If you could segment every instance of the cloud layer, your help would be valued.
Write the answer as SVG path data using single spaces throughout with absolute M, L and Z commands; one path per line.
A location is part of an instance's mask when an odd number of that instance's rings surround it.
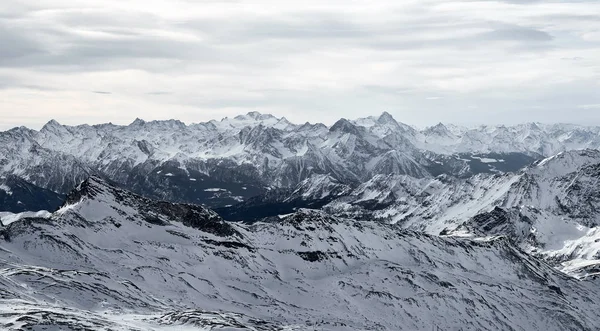
M 332 121 L 340 117 L 350 118 L 388 111 L 404 122 L 421 126 L 444 122 L 464 123 L 569 122 L 600 125 L 597 106 L 600 101 L 600 4 L 596 1 L 444 1 L 440 0 L 370 1 L 307 1 L 284 3 L 280 1 L 46 0 L 4 0 L 0 7 L 0 130 L 20 125 L 38 127 L 52 117 L 66 124 L 107 122 L 128 123 L 136 117 L 151 119 L 177 118 L 187 122 L 197 122 L 255 110 L 285 116 L 294 121 Z

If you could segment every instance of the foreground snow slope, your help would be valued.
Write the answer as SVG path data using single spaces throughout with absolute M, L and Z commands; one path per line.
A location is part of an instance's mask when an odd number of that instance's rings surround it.
M 433 234 L 451 234 L 460 236 L 483 237 L 493 235 L 506 235 L 526 250 L 543 256 L 559 268 L 574 275 L 585 276 L 596 274 L 600 249 L 598 242 L 600 238 L 600 187 L 600 152 L 596 150 L 581 150 L 561 153 L 541 161 L 516 174 L 478 175 L 465 179 L 441 176 L 431 179 L 417 179 L 409 176 L 379 175 L 360 185 L 346 196 L 335 199 L 323 208 L 331 214 L 351 218 L 375 219 L 396 224 L 401 227 Z
M 600 323 L 598 314 L 600 294 L 596 282 L 576 280 L 556 271 L 544 262 L 526 254 L 506 239 L 475 240 L 437 237 L 399 229 L 393 225 L 335 218 L 318 211 L 304 210 L 275 220 L 249 224 L 226 223 L 210 210 L 197 206 L 166 203 L 142 198 L 92 177 L 70 194 L 65 206 L 48 217 L 20 219 L 0 229 L 0 310 L 0 327 L 17 330 L 22 324 L 33 328 L 44 323 L 99 328 L 131 330 L 168 328 L 177 329 L 182 323 L 191 328 L 191 321 L 215 320 L 213 315 L 188 309 L 239 313 L 236 318 L 243 325 L 259 330 L 280 330 L 294 327 L 312 330 L 430 330 L 436 327 L 445 330 L 473 329 L 506 330 L 594 330 Z M 263 329 L 253 319 L 269 322 Z M 207 329 L 218 327 L 208 324 Z

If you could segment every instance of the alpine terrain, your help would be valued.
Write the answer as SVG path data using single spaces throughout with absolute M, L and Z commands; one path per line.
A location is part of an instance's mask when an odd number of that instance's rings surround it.
M 146 122 L 138 119 L 126 127 L 111 124 L 68 126 L 51 121 L 38 131 L 22 127 L 0 133 L 0 330 L 586 330 L 597 330 L 600 323 L 600 186 L 600 128 L 565 124 L 467 127 L 440 124 L 422 130 L 396 121 L 389 113 L 354 120 L 342 119 L 329 126 L 322 124 L 294 124 L 283 118 L 253 112 L 233 118 L 188 125 L 175 120 Z

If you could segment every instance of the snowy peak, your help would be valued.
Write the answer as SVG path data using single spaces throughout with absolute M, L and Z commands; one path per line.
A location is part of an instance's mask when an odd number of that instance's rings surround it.
M 54 128 L 55 128 L 63 126 L 57 121 L 53 119 L 50 120 L 43 126 L 42 131 L 45 127 L 47 131 L 48 130 Z
M 424 133 L 427 135 L 435 135 L 439 137 L 453 137 L 453 135 L 449 129 L 443 124 L 442 123 L 438 123 L 437 125 L 425 129 Z
M 214 211 L 200 206 L 184 204 L 179 204 L 153 200 L 145 198 L 120 188 L 97 176 L 92 176 L 80 184 L 69 194 L 65 203 L 54 215 L 60 216 L 67 214 L 73 214 L 77 215 L 76 219 L 82 219 L 95 222 L 95 224 L 111 224 L 119 228 L 123 222 L 133 221 L 139 223 L 146 223 L 155 225 L 166 226 L 174 222 L 219 236 L 225 236 L 240 235 L 231 226 L 220 218 Z
M 397 126 L 399 124 L 398 123 L 393 117 L 390 113 L 384 111 L 377 119 L 377 123 L 384 125 L 393 125 Z
M 166 131 L 171 132 L 175 130 L 183 130 L 187 128 L 186 124 L 178 120 L 171 119 L 167 120 L 160 120 L 146 121 L 137 117 L 128 127 L 135 130 L 151 131 L 155 131 L 159 132 Z
M 254 111 L 250 111 L 252 112 L 249 112 L 245 115 L 239 115 L 235 117 L 234 118 L 234 119 L 239 120 L 248 120 L 263 121 L 271 119 L 278 119 L 274 116 L 269 114 L 261 114 L 260 112 Z
M 314 175 L 298 184 L 288 200 L 300 197 L 305 200 L 318 200 L 328 198 L 334 198 L 348 194 L 351 190 L 350 186 L 341 183 L 329 175 L 325 174 L 317 174 L 319 175 Z
M 85 199 L 94 199 L 98 197 L 103 194 L 112 194 L 112 190 L 118 190 L 115 186 L 110 184 L 105 180 L 97 176 L 92 175 L 75 187 L 67 196 L 65 203 L 65 205 L 75 204 L 80 202 Z
M 129 124 L 129 127 L 140 127 L 146 124 L 146 121 L 142 120 L 144 119 L 136 118 L 133 122 Z
M 337 132 L 350 134 L 358 136 L 360 135 L 360 131 L 357 126 L 353 125 L 351 122 L 346 119 L 342 118 L 333 124 L 330 129 L 330 132 Z
M 64 134 L 68 134 L 69 132 L 66 128 L 66 127 L 62 125 L 58 122 L 56 120 L 52 119 L 44 125 L 40 131 L 41 133 L 50 134 L 60 135 Z
M 529 168 L 529 173 L 537 174 L 549 177 L 560 177 L 576 171 L 584 166 L 596 164 L 600 163 L 600 150 L 583 149 L 585 150 L 576 150 L 563 152 L 537 162 L 533 166 Z

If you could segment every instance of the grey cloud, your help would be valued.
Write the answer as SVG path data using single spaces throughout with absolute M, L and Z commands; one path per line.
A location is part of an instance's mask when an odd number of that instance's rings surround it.
M 83 67 L 88 69 L 99 68 L 129 67 L 134 66 L 137 59 L 193 59 L 199 61 L 217 61 L 221 59 L 220 52 L 208 46 L 192 42 L 185 42 L 150 36 L 141 36 L 137 38 L 110 39 L 88 38 L 72 34 L 49 30 L 49 34 L 53 34 L 58 37 L 60 45 L 48 46 L 55 47 L 52 51 L 44 49 L 48 47 L 42 41 L 36 41 L 24 33 L 12 34 L 8 35 L 0 30 L 0 43 L 12 46 L 8 48 L 0 48 L 0 67 L 38 67 L 49 66 L 70 67 L 77 71 Z M 120 66 L 119 61 L 124 61 Z
M 557 93 L 549 76 L 581 81 L 594 74 L 598 67 L 595 53 L 600 45 L 579 38 L 598 17 L 588 6 L 569 6 L 569 15 L 547 7 L 539 11 L 526 5 L 544 6 L 547 1 L 494 0 L 482 5 L 480 1 L 473 1 L 464 12 L 460 8 L 469 0 L 458 0 L 449 5 L 443 1 L 426 1 L 399 6 L 391 1 L 378 3 L 383 9 L 376 15 L 363 13 L 359 7 L 350 3 L 341 8 L 326 3 L 319 12 L 308 12 L 291 1 L 279 14 L 277 8 L 237 14 L 226 7 L 211 19 L 197 19 L 207 13 L 186 12 L 187 6 L 163 15 L 154 9 L 151 14 L 114 8 L 98 9 L 101 1 L 84 2 L 73 1 L 70 8 L 41 13 L 27 12 L 26 5 L 0 16 L 0 70 L 16 74 L 10 77 L 0 76 L 0 90 L 14 87 L 41 88 L 44 83 L 59 85 L 79 73 L 102 72 L 102 79 L 118 81 L 119 75 L 112 70 L 135 69 L 153 74 L 168 73 L 175 85 L 148 86 L 124 80 L 125 89 L 119 89 L 109 83 L 83 82 L 82 93 L 70 93 L 63 101 L 76 95 L 76 103 L 85 104 L 85 98 L 92 98 L 91 92 L 120 91 L 109 98 L 117 104 L 142 101 L 161 112 L 169 106 L 184 108 L 200 106 L 210 109 L 253 108 L 288 109 L 314 114 L 325 110 L 331 116 L 378 113 L 383 109 L 403 109 L 408 122 L 417 122 L 432 118 L 437 122 L 472 117 L 483 123 L 489 114 L 473 114 L 465 109 L 474 104 L 510 120 L 503 109 L 525 109 L 539 102 L 555 113 L 574 103 L 595 105 L 597 80 L 580 87 L 572 83 L 562 86 Z M 512 12 L 522 10 L 516 17 L 493 9 L 507 6 L 501 2 L 519 3 L 525 6 L 510 6 Z M 544 61 L 536 61 L 534 56 L 518 57 L 520 52 L 550 52 Z M 28 3 L 30 8 L 41 8 L 34 0 L 5 1 Z M 503 97 L 481 97 L 480 93 L 490 91 Z M 547 89 L 538 93 L 536 82 L 542 80 Z M 563 95 L 560 103 L 550 98 L 549 94 Z M 514 79 L 523 85 L 516 87 L 504 83 Z M 444 101 L 433 102 L 427 97 L 442 96 Z M 19 94 L 12 93 L 13 104 L 20 102 Z M 504 70 L 497 70 L 485 71 L 495 64 Z M 90 119 L 99 117 L 100 112 L 88 115 Z M 94 75 L 82 75 L 84 81 Z M 578 22 L 575 29 L 570 21 Z M 585 65 L 592 69 L 579 70 Z M 567 61 L 576 57 L 585 59 Z
M 0 23 L 0 46 L 0 63 L 13 59 L 31 56 L 31 55 L 44 53 L 43 47 L 34 41 L 33 39 L 26 35 L 16 27 Z
M 200 31 L 213 37 L 214 41 L 218 43 L 250 43 L 272 39 L 285 40 L 299 40 L 312 41 L 324 39 L 349 39 L 370 36 L 378 32 L 355 23 L 341 15 L 326 13 L 315 13 L 299 12 L 292 16 L 272 17 L 262 17 L 242 18 L 238 20 L 226 23 L 216 20 L 192 20 L 180 23 L 181 27 Z
M 15 86 L 17 84 L 18 80 L 11 76 L 5 75 L 0 75 L 0 89 L 10 88 Z
M 520 27 L 511 27 L 507 28 L 503 28 L 481 34 L 479 37 L 486 40 L 502 40 L 525 41 L 550 41 L 554 38 L 551 35 L 543 31 L 538 30 L 530 28 Z
M 269 65 L 269 59 L 262 56 L 249 56 L 250 52 L 239 44 L 237 49 L 221 49 L 216 41 L 178 40 L 164 36 L 153 35 L 152 30 L 139 29 L 134 20 L 131 27 L 125 26 L 126 20 L 118 19 L 124 26 L 110 26 L 110 17 L 105 18 L 97 13 L 92 16 L 98 26 L 91 30 L 109 32 L 112 36 L 97 36 L 83 35 L 62 24 L 54 26 L 39 26 L 23 21 L 8 29 L 4 24 L 0 25 L 0 44 L 12 46 L 0 48 L 0 67 L 11 68 L 35 68 L 51 71 L 56 67 L 68 71 L 98 70 L 126 68 L 143 68 L 149 64 L 138 61 L 142 59 L 155 60 L 175 60 L 190 63 L 226 63 L 239 66 L 247 64 L 258 68 Z M 120 14 L 114 14 L 116 18 Z
M 58 89 L 54 87 L 43 86 L 39 84 L 34 84 L 30 82 L 25 81 L 15 76 L 11 75 L 6 75 L 0 74 L 0 90 L 20 88 L 25 89 L 41 91 L 57 91 Z

